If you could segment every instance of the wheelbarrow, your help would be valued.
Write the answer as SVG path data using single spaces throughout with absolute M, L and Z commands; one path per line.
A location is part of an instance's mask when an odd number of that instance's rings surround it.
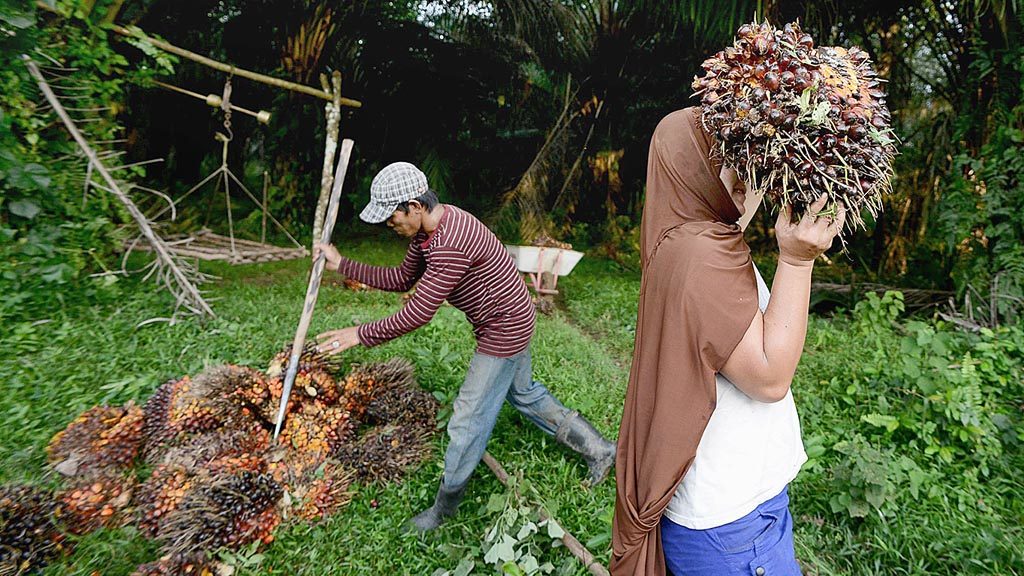
M 538 294 L 547 295 L 557 294 L 557 277 L 568 275 L 583 256 L 582 252 L 553 247 L 505 245 L 509 252 L 518 270 L 529 275 L 533 288 Z

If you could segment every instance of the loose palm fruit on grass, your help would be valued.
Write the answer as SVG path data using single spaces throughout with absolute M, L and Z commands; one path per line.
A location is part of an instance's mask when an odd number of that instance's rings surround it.
M 47 449 L 49 462 L 61 473 L 70 476 L 96 474 L 107 468 L 127 466 L 134 460 L 139 451 L 142 440 L 143 410 L 132 402 L 122 407 L 97 406 L 87 410 L 51 439 Z
M 792 205 L 797 216 L 822 194 L 828 195 L 830 212 L 842 206 L 847 210 L 847 225 L 853 229 L 864 226 L 862 210 L 875 216 L 881 208 L 883 195 L 891 192 L 892 162 L 897 150 L 882 85 L 866 53 L 858 48 L 815 47 L 813 38 L 802 31 L 798 23 L 787 24 L 780 30 L 765 22 L 741 25 L 733 44 L 703 62 L 703 75 L 695 78 L 692 87 L 701 98 L 700 121 L 705 131 L 715 139 L 714 154 L 728 167 L 734 168 L 750 193 L 764 193 L 775 206 Z
M 41 570 L 52 560 L 65 551 L 64 537 L 54 519 L 55 503 L 52 495 L 40 489 L 22 485 L 10 485 L 0 487 L 0 575 L 16 575 L 33 573 Z

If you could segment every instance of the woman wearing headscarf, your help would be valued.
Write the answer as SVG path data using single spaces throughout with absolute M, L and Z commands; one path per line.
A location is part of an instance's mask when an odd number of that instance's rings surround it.
M 668 115 L 658 124 L 651 141 L 641 236 L 642 276 L 634 354 L 617 448 L 617 487 L 611 567 L 613 575 L 725 575 L 800 575 L 792 544 L 792 528 L 786 488 L 806 459 L 790 385 L 802 351 L 807 325 L 811 273 L 815 258 L 829 248 L 845 217 L 816 217 L 827 199 L 819 198 L 796 223 L 789 207 L 780 210 L 775 229 L 780 254 L 771 297 L 751 259 L 738 222 L 744 209 L 745 191 L 733 170 L 725 169 L 711 156 L 712 138 L 701 128 L 699 109 L 687 108 Z

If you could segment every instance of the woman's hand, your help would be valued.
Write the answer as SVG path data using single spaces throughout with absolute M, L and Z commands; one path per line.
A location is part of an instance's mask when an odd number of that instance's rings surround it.
M 330 331 L 322 333 L 317 336 L 317 351 L 326 355 L 333 355 L 353 347 L 361 343 L 358 337 L 358 326 L 354 326 L 345 329 Z
M 776 224 L 776 236 L 780 252 L 780 261 L 795 266 L 811 266 L 816 258 L 830 248 L 835 237 L 842 228 L 845 221 L 845 208 L 839 207 L 834 217 L 825 216 L 819 217 L 818 213 L 825 207 L 828 199 L 827 195 L 823 195 L 810 205 L 802 218 L 797 222 L 792 222 L 792 205 L 787 205 L 780 211 Z
M 337 249 L 332 244 L 322 244 L 318 242 L 314 244 L 312 258 L 314 263 L 321 254 L 321 253 L 325 256 L 326 260 L 325 264 L 326 268 L 334 271 L 338 271 L 342 257 Z

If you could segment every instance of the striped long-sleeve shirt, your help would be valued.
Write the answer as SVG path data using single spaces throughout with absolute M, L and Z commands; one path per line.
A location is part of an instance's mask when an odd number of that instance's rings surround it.
M 429 322 L 445 299 L 464 313 L 472 325 L 477 341 L 477 351 L 491 356 L 510 357 L 526 349 L 532 336 L 535 320 L 535 311 L 526 286 L 507 251 L 495 235 L 472 215 L 451 205 L 443 205 L 444 212 L 436 229 L 429 235 L 421 232 L 414 237 L 400 267 L 371 266 L 343 258 L 339 267 L 340 273 L 375 288 L 390 291 L 408 291 L 419 281 L 414 296 L 393 316 L 359 326 L 358 335 L 363 346 L 374 346 L 403 335 Z

